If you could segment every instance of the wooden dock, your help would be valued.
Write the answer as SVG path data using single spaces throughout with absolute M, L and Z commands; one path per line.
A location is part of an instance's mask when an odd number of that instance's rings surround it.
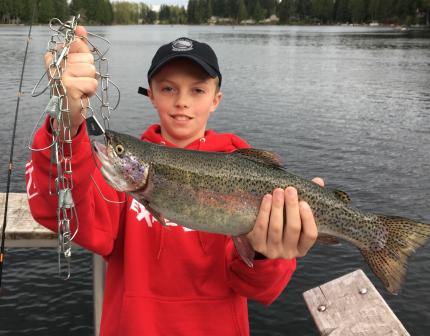
M 387 304 L 363 271 L 360 269 L 353 272 L 305 292 L 303 295 L 309 310 L 321 335 L 340 336 L 365 336 L 410 335 Z
M 56 247 L 58 243 L 56 234 L 35 222 L 30 213 L 28 206 L 27 195 L 24 193 L 9 193 L 7 228 L 5 236 L 6 240 L 6 247 Z M 93 253 L 93 291 L 94 313 L 94 324 L 95 336 L 99 335 L 99 331 L 101 315 L 104 288 L 105 268 L 105 263 L 103 258 Z M 3 221 L 4 211 L 5 193 L 0 193 L 0 217 Z M 58 261 L 52 260 L 53 263 Z
M 57 242 L 57 235 L 35 222 L 30 213 L 28 207 L 27 195 L 23 193 L 10 193 L 9 196 L 8 209 L 7 226 L 5 238 L 6 238 L 8 247 L 33 247 L 56 246 Z M 5 193 L 0 193 L 0 217 L 3 222 L 4 211 Z

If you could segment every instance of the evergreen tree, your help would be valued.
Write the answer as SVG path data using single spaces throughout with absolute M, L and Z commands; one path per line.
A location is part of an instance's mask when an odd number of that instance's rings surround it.
M 97 5 L 96 19 L 98 23 L 105 25 L 111 24 L 113 20 L 113 14 L 111 5 L 109 0 L 98 0 Z
M 69 11 L 68 7 L 67 0 L 54 0 L 54 16 L 58 18 L 63 21 L 65 21 L 69 19 Z
M 96 11 L 97 7 L 97 1 L 99 0 L 86 0 L 84 3 L 84 7 L 86 10 L 86 15 L 87 15 L 86 19 L 87 21 L 85 22 L 93 24 L 98 22 L 97 18 L 98 19 Z
M 224 0 L 213 0 L 213 14 L 216 16 L 221 17 L 225 17 L 226 15 L 226 9 L 225 11 L 226 5 L 226 1 Z
M 84 23 L 87 18 L 87 13 L 84 0 L 71 0 L 70 4 L 69 5 L 69 11 L 71 16 L 75 15 L 80 14 L 81 19 Z
M 336 1 L 335 20 L 337 22 L 343 22 L 341 23 L 351 22 L 350 8 L 350 0 L 338 0 Z M 356 0 L 351 0 L 351 2 L 355 2 Z M 359 0 L 356 1 L 360 1 L 361 0 Z
M 256 2 L 254 6 L 253 11 L 252 18 L 257 22 L 258 22 L 264 19 L 264 11 L 260 4 L 260 1 L 258 0 L 256 0 Z
M 208 18 L 207 15 L 207 9 L 206 0 L 198 0 L 197 3 L 196 12 L 195 10 L 196 19 L 197 23 L 201 24 L 202 23 L 206 23 Z
M 276 10 L 277 0 L 260 0 L 262 8 L 265 9 L 266 13 L 265 17 L 269 17 L 271 15 L 276 13 Z
M 327 23 L 331 22 L 333 15 L 333 4 L 332 0 L 312 0 L 312 13 L 314 17 L 319 19 L 322 23 Z
M 197 0 L 189 0 L 188 3 L 187 10 L 188 16 L 188 20 L 187 20 L 189 24 L 195 24 L 197 23 L 196 18 L 196 14 Z
M 278 7 L 278 15 L 280 22 L 281 23 L 286 24 L 284 23 L 288 23 L 290 16 L 294 15 L 295 13 L 295 5 L 293 1 L 294 0 L 282 0 Z
M 143 18 L 143 23 L 152 24 L 154 24 L 157 19 L 157 13 L 154 11 L 149 9 L 146 13 L 144 17 Z
M 239 3 L 238 0 L 226 0 L 226 16 L 233 19 L 237 19 L 239 6 L 238 7 Z
M 206 17 L 209 18 L 213 15 L 213 1 L 211 0 L 207 0 L 207 8 Z
M 164 23 L 168 23 L 168 21 L 170 17 L 170 10 L 169 6 L 165 5 L 161 5 L 160 8 L 159 14 L 159 18 L 160 22 Z
M 296 0 L 296 11 L 300 19 L 303 20 L 311 16 L 312 6 L 312 4 L 311 0 Z
M 351 0 L 349 3 L 349 7 L 350 17 L 351 21 L 355 23 L 361 23 L 365 21 L 366 17 L 366 11 L 365 4 L 364 0 Z
M 421 0 L 420 6 L 421 8 L 426 14 L 425 13 L 426 19 L 425 17 L 426 25 L 429 26 L 430 24 L 430 0 Z
M 240 24 L 240 22 L 247 19 L 248 15 L 244 0 L 239 0 L 238 9 L 237 20 Z
M 38 5 L 38 21 L 45 24 L 49 23 L 50 19 L 54 17 L 55 13 L 54 12 L 54 5 L 53 0 L 39 0 Z

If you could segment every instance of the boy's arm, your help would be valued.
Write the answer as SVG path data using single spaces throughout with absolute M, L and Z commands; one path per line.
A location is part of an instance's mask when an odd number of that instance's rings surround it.
M 282 292 L 290 280 L 296 268 L 296 259 L 270 259 L 254 260 L 252 269 L 246 265 L 238 254 L 231 238 L 226 247 L 226 254 L 227 276 L 231 288 L 238 294 L 267 305 L 271 304 Z
M 72 172 L 73 183 L 72 194 L 79 224 L 79 229 L 74 242 L 94 252 L 107 257 L 112 250 L 118 231 L 121 212 L 123 205 L 106 202 L 103 197 L 120 203 L 125 198 L 124 194 L 116 192 L 105 182 L 95 164 L 95 159 L 92 154 L 89 139 L 86 132 L 84 123 L 78 133 L 73 139 Z M 52 165 L 50 174 L 50 149 L 40 151 L 33 151 L 31 160 L 26 167 L 26 176 L 27 188 L 30 210 L 35 220 L 52 231 L 57 231 L 57 213 L 58 197 L 56 193 L 54 181 L 57 175 L 56 166 Z M 43 126 L 37 132 L 34 139 L 33 148 L 46 148 L 51 144 L 52 138 L 48 119 Z M 71 222 L 71 232 L 76 231 L 76 217 Z M 96 181 L 97 185 L 93 182 L 92 177 Z
M 118 230 L 122 205 L 106 202 L 103 197 L 115 201 L 124 200 L 124 195 L 118 193 L 108 186 L 95 166 L 95 159 L 92 155 L 89 139 L 86 133 L 86 126 L 83 122 L 86 109 L 82 107 L 81 99 L 85 101 L 90 97 L 95 94 L 97 87 L 96 73 L 94 65 L 94 60 L 85 38 L 87 34 L 84 27 L 78 26 L 75 31 L 76 35 L 75 39 L 71 45 L 67 58 L 67 65 L 62 73 L 61 82 L 67 95 L 67 105 L 70 112 L 70 135 L 73 139 L 72 144 L 72 177 L 73 181 L 72 194 L 79 224 L 79 230 L 74 241 L 86 248 L 101 255 L 106 256 L 111 252 Z M 34 218 L 40 223 L 53 231 L 57 231 L 57 206 L 58 200 L 54 182 L 57 172 L 56 166 L 51 164 L 51 148 L 45 150 L 32 152 L 32 160 L 26 165 L 26 173 L 27 187 L 30 209 Z M 45 123 L 37 132 L 34 139 L 33 148 L 38 149 L 50 147 L 52 140 L 52 134 L 48 118 Z M 45 66 L 49 71 L 52 60 L 52 54 L 48 51 L 45 55 Z M 75 215 L 71 222 L 71 233 L 75 232 L 77 223 Z M 63 130 L 59 129 L 60 135 L 63 135 Z M 54 119 L 53 126 L 58 127 Z M 93 178 L 97 184 L 93 183 Z

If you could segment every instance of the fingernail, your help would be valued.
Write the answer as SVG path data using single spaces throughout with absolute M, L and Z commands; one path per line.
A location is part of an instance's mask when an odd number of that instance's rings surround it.
M 298 194 L 297 193 L 296 189 L 292 187 L 288 187 L 286 191 L 287 191 L 287 195 L 290 197 L 294 197 Z
M 299 203 L 299 207 L 300 206 L 302 210 L 310 210 L 310 207 L 307 202 L 302 201 Z
M 277 198 L 275 199 L 279 200 L 283 199 L 284 195 L 283 197 L 283 190 L 278 188 L 277 190 L 276 188 L 273 194 L 274 198 Z

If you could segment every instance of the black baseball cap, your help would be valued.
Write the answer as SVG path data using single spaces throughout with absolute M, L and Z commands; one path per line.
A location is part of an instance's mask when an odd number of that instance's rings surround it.
M 160 47 L 154 55 L 150 68 L 147 75 L 149 84 L 152 78 L 161 67 L 170 61 L 177 58 L 187 58 L 192 60 L 198 64 L 213 78 L 218 77 L 219 79 L 219 87 L 221 84 L 222 76 L 219 69 L 217 57 L 212 48 L 207 44 L 186 37 L 182 37 Z M 148 96 L 147 89 L 140 87 L 139 86 L 138 93 Z

